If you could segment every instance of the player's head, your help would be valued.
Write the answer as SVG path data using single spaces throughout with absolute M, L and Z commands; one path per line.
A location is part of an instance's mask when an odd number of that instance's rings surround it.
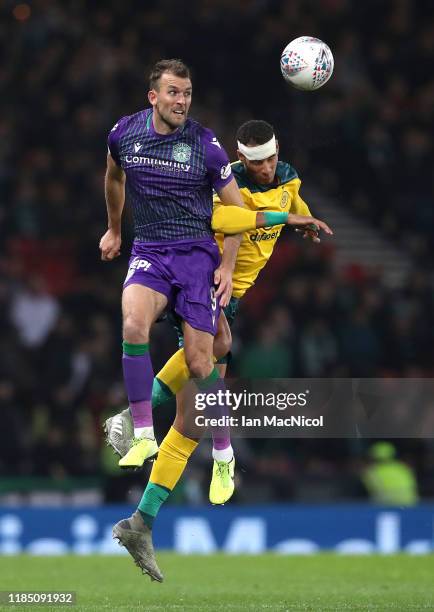
M 149 88 L 148 99 L 152 106 L 154 114 L 159 122 L 165 125 L 170 131 L 174 131 L 185 123 L 191 103 L 192 87 L 189 68 L 180 59 L 168 59 L 157 62 L 151 72 L 149 79 Z
M 244 164 L 247 172 L 255 183 L 263 185 L 270 184 L 274 181 L 278 159 L 278 152 L 279 150 L 273 127 L 267 122 L 260 120 L 251 120 L 241 125 L 236 134 L 238 148 L 237 152 L 239 160 Z

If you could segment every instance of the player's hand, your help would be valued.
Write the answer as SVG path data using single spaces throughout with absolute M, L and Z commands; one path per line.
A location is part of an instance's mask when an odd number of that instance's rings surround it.
M 310 239 L 316 243 L 320 242 L 319 234 L 320 230 L 324 231 L 326 234 L 333 235 L 333 232 L 329 226 L 324 222 L 318 219 L 312 217 L 293 214 L 289 214 L 288 217 L 287 224 L 296 227 L 295 231 L 303 233 L 303 239 Z
M 100 241 L 99 246 L 101 253 L 101 259 L 104 261 L 110 261 L 119 256 L 120 255 L 121 239 L 121 235 L 115 232 L 111 229 L 108 229 L 102 237 Z
M 320 243 L 321 241 L 319 237 L 319 228 L 315 225 L 313 224 L 306 229 L 301 229 L 299 228 L 295 230 L 295 232 L 304 234 L 302 236 L 304 240 L 309 239 L 313 242 L 316 243 Z
M 217 300 L 219 298 L 219 303 L 222 308 L 225 308 L 229 303 L 230 299 L 232 295 L 232 271 L 221 266 L 215 270 L 214 277 L 214 284 L 218 287 L 215 295 Z

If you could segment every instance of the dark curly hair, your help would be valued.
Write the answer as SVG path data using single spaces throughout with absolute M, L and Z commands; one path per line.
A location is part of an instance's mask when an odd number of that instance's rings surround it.
M 274 129 L 272 125 L 262 120 L 250 120 L 240 126 L 237 132 L 236 139 L 244 145 L 260 145 L 269 141 L 274 136 Z

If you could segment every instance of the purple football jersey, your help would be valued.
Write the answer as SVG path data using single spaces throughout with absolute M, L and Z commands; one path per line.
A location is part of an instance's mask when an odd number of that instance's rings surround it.
M 152 109 L 147 109 L 123 118 L 113 128 L 108 137 L 108 145 L 112 158 L 126 173 L 126 193 L 128 201 L 132 205 L 136 239 L 146 242 L 178 241 L 212 236 L 211 219 L 213 209 L 212 189 L 220 189 L 232 179 L 231 167 L 226 153 L 217 140 L 213 132 L 191 119 L 187 119 L 186 123 L 172 134 L 164 135 L 155 132 L 152 120 Z

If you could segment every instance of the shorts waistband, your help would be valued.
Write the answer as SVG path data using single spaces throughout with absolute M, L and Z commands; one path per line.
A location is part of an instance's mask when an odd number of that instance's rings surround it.
M 149 242 L 138 239 L 134 239 L 133 246 L 144 247 L 153 247 L 158 246 L 165 247 L 188 246 L 189 244 L 194 245 L 208 244 L 213 245 L 217 245 L 217 244 L 214 238 L 210 236 L 210 237 L 199 238 L 195 239 L 187 239 L 176 241 L 169 240 L 167 241 Z

